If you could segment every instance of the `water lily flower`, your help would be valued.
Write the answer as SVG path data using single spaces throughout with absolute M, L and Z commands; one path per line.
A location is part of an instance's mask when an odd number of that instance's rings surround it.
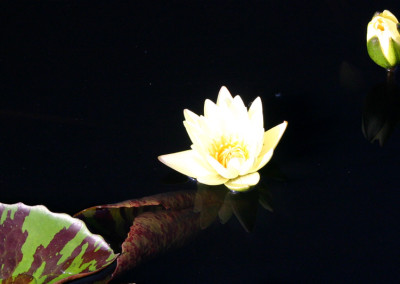
M 239 94 L 233 98 L 226 87 L 221 87 L 216 104 L 207 99 L 204 108 L 204 116 L 199 116 L 189 110 L 184 109 L 184 125 L 193 144 L 190 150 L 164 155 L 158 157 L 161 162 L 179 172 L 195 179 L 201 183 L 209 185 L 218 185 L 223 184 L 233 191 L 244 191 L 257 184 L 261 178 L 257 171 L 269 162 L 277 145 L 287 126 L 286 121 L 265 132 L 263 125 L 263 115 L 261 99 L 257 97 L 248 111 Z
M 380 66 L 387 69 L 393 68 L 400 63 L 400 34 L 398 29 L 399 23 L 396 17 L 389 11 L 385 9 L 382 13 L 376 12 L 372 19 L 369 23 L 367 29 L 367 47 L 369 55 L 374 62 Z

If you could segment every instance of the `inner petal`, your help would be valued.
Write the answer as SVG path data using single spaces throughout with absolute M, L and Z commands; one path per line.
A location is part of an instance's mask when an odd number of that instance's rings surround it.
M 210 155 L 216 159 L 223 167 L 228 168 L 231 160 L 235 166 L 243 164 L 249 157 L 249 153 L 246 146 L 243 142 L 237 141 L 227 138 L 223 136 L 220 140 L 214 142 L 211 147 L 210 151 Z

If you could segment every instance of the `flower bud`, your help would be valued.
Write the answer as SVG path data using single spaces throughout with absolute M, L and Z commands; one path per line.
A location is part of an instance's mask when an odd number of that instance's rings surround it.
M 393 68 L 400 63 L 400 34 L 398 29 L 399 23 L 396 17 L 392 13 L 386 10 L 381 13 L 377 12 L 369 23 L 367 30 L 367 47 L 369 55 L 374 62 L 380 66 L 387 69 Z

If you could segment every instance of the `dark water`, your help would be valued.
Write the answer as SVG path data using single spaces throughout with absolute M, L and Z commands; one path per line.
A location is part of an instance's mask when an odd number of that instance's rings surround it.
M 371 93 L 372 88 L 385 80 L 385 71 L 370 60 L 366 50 L 366 26 L 375 11 L 388 9 L 400 18 L 400 5 L 382 1 L 354 3 L 350 1 L 321 1 L 310 4 L 288 1 L 264 1 L 246 4 L 234 1 L 200 2 L 169 1 L 157 4 L 111 1 L 51 1 L 17 2 L 5 1 L 0 4 L 1 15 L 0 92 L 0 201 L 6 203 L 45 204 L 51 211 L 73 213 L 94 205 L 109 203 L 185 188 L 196 189 L 193 182 L 176 185 L 164 183 L 166 177 L 180 178 L 156 159 L 158 155 L 189 149 L 190 141 L 182 124 L 184 107 L 202 114 L 205 98 L 216 100 L 219 88 L 225 84 L 233 94 L 240 94 L 247 104 L 260 95 L 263 102 L 266 129 L 287 119 L 289 126 L 271 161 L 287 178 L 283 181 L 271 181 L 266 175 L 270 164 L 261 173 L 272 197 L 274 213 L 259 208 L 253 232 L 248 234 L 234 217 L 226 225 L 215 223 L 185 247 L 168 253 L 138 267 L 125 280 L 141 283 L 227 283 L 346 282 L 399 282 L 400 276 L 398 270 L 400 132 L 397 128 L 398 99 Z M 374 134 L 384 125 L 389 132 L 383 146 L 367 141 L 362 131 L 362 116 Z

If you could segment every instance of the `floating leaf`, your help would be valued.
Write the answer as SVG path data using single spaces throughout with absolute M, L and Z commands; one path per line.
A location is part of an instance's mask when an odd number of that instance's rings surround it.
M 74 216 L 86 222 L 90 228 L 98 233 L 105 234 L 105 238 L 121 250 L 121 254 L 117 260 L 117 267 L 113 274 L 113 278 L 134 267 L 143 261 L 152 257 L 170 248 L 179 246 L 183 244 L 200 230 L 199 214 L 193 211 L 193 207 L 195 195 L 195 191 L 181 191 L 161 194 L 134 200 L 130 200 L 119 203 L 92 207 L 78 213 Z
M 61 283 L 93 274 L 110 265 L 118 257 L 101 236 L 91 234 L 83 222 L 66 214 L 51 213 L 45 206 L 30 206 L 20 203 L 10 205 L 0 203 L 0 277 L 1 283 Z

